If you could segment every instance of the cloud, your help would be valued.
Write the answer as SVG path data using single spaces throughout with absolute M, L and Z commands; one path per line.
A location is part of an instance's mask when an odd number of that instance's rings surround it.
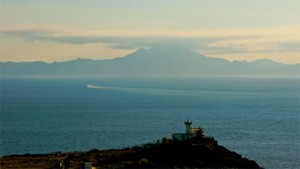
M 31 29 L 33 28 L 2 30 L 1 32 L 2 36 L 12 36 L 21 38 L 27 41 L 49 41 L 61 43 L 82 45 L 87 44 L 93 44 L 98 43 L 105 44 L 111 48 L 118 49 L 137 49 L 143 47 L 150 47 L 163 44 L 170 44 L 184 46 L 191 49 L 201 51 L 205 51 L 208 53 L 236 53 L 275 52 L 273 51 L 282 52 L 287 51 L 299 52 L 300 35 L 298 32 L 299 26 L 294 26 L 292 27 L 288 27 L 264 29 L 240 29 L 228 30 L 224 29 L 191 31 L 181 32 L 136 32 L 132 31 L 122 32 L 81 31 L 57 29 Z
M 284 50 L 295 51 L 300 52 L 300 39 L 299 41 L 295 41 L 283 42 L 279 44 L 279 45 L 283 51 Z
M 130 35 L 122 33 L 112 35 L 112 33 L 107 33 L 111 35 L 102 35 L 96 32 L 92 35 L 89 35 L 92 33 L 87 33 L 83 35 L 76 35 L 72 34 L 72 35 L 50 32 L 51 31 L 33 30 L 13 30 L 11 31 L 2 31 L 1 33 L 6 36 L 12 36 L 21 38 L 27 41 L 50 41 L 62 43 L 77 44 L 101 43 L 106 44 L 112 48 L 121 49 L 135 49 L 143 47 L 150 47 L 155 46 L 161 44 L 170 44 L 184 46 L 194 49 L 200 46 L 207 46 L 209 43 L 217 40 L 217 38 L 199 37 L 198 38 L 169 35 L 156 35 L 132 34 Z

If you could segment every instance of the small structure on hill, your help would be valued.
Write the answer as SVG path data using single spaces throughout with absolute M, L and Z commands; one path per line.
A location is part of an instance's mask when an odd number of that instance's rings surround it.
M 175 133 L 170 136 L 172 136 L 172 140 L 176 142 L 177 141 L 184 141 L 192 138 L 199 137 L 203 137 L 204 133 L 203 129 L 199 127 L 197 128 L 195 128 L 191 127 L 192 123 L 192 121 L 188 120 L 183 123 L 186 125 L 186 132 L 184 133 Z

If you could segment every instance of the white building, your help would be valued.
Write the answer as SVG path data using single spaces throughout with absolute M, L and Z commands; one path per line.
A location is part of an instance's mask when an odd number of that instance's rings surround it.
M 193 122 L 188 120 L 183 123 L 186 125 L 186 132 L 184 133 L 175 133 L 170 136 L 172 136 L 172 140 L 175 141 L 183 141 L 188 139 L 193 138 L 200 134 L 201 135 L 203 135 L 203 129 L 199 127 L 200 128 L 193 128 L 191 127 L 192 123 Z

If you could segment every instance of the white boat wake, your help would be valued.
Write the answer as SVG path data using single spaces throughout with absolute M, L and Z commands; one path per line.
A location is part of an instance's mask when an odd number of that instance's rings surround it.
M 192 94 L 207 93 L 222 94 L 241 95 L 271 95 L 273 94 L 263 93 L 257 93 L 241 92 L 223 91 L 218 91 L 200 90 L 193 90 L 175 89 L 165 89 L 147 88 L 135 88 L 117 87 L 111 87 L 105 86 L 93 85 L 87 84 L 86 87 L 91 89 L 110 90 L 119 90 L 123 91 L 140 92 L 148 92 L 155 93 L 159 92 L 160 93 L 164 92 L 171 93 L 176 94 L 174 93 L 183 94 Z

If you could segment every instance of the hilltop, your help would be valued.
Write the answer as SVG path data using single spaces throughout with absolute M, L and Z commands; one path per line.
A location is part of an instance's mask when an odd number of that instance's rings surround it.
M 60 152 L 49 154 L 36 154 L 14 155 L 3 157 L 1 159 L 1 168 L 4 169 L 13 168 L 17 169 L 20 168 L 24 169 L 29 168 L 59 168 L 61 164 L 68 168 L 78 168 L 88 161 L 96 168 L 106 169 L 115 168 L 260 168 L 256 162 L 245 158 L 238 154 L 229 150 L 222 146 L 218 145 L 218 142 L 211 137 L 198 137 L 182 142 L 172 142 L 164 137 L 161 142 L 154 143 L 117 150 L 118 149 L 106 150 L 101 151 L 94 149 L 87 152 L 82 152 L 60 153 Z
M 267 75 L 271 76 L 286 75 L 294 76 L 299 74 L 300 68 L 300 64 L 290 65 L 279 63 L 266 59 L 262 59 L 251 62 L 241 61 L 235 61 L 231 62 L 227 60 L 218 58 L 204 56 L 194 51 L 181 47 L 168 47 L 162 46 L 146 49 L 142 48 L 126 56 L 113 59 L 100 60 L 80 59 L 61 62 L 48 63 L 42 62 L 23 62 L 19 63 L 13 62 L 5 62 L 0 63 L 1 71 L 1 75 L 8 76 L 37 75 L 44 76 L 44 75 L 75 76 L 141 76 L 145 77 L 150 76 L 190 76 L 213 75 Z

